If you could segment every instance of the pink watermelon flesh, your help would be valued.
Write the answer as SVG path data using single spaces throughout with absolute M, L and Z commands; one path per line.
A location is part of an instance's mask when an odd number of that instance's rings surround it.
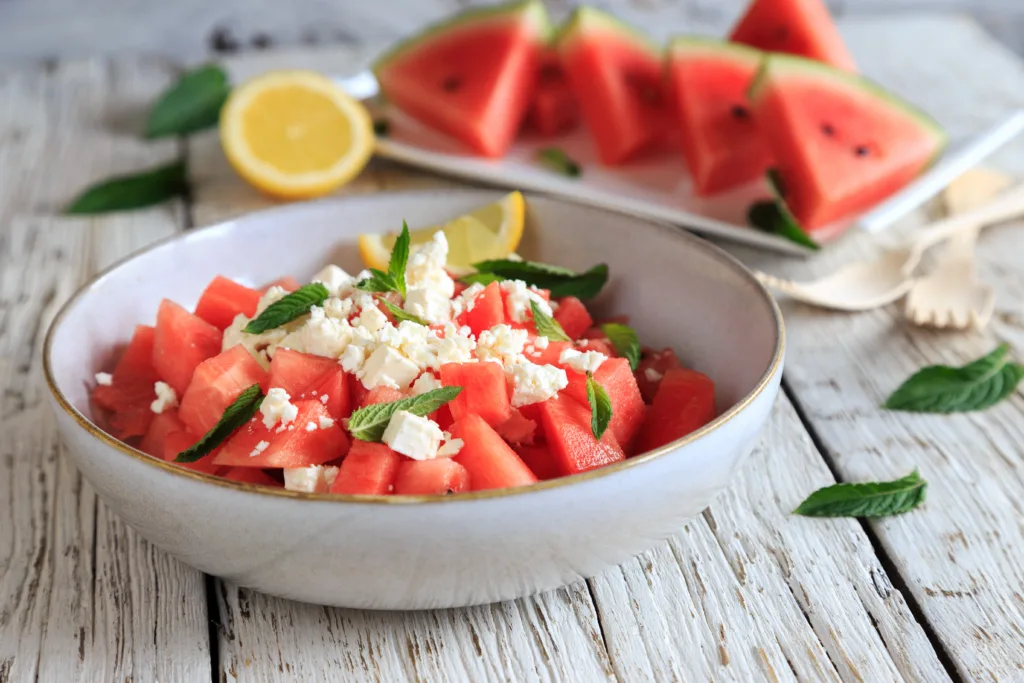
M 763 176 L 771 161 L 771 154 L 752 114 L 747 96 L 747 92 L 757 73 L 764 54 L 748 47 L 708 39 L 688 38 L 674 40 L 668 58 L 668 79 L 680 131 L 683 154 L 693 180 L 695 192 L 702 197 L 729 189 Z
M 771 148 L 782 184 L 781 192 L 792 214 L 808 232 L 831 233 L 836 221 L 867 209 L 910 182 L 943 151 L 947 138 L 938 124 L 905 102 L 864 79 L 806 59 L 773 54 L 767 61 L 751 90 L 752 112 Z
M 731 33 L 728 39 L 766 51 L 787 53 L 823 62 L 850 72 L 857 72 L 856 65 L 835 25 L 823 0 L 754 0 Z
M 663 85 L 662 56 L 659 49 L 642 36 L 603 12 L 587 7 L 578 7 L 558 41 L 558 49 L 572 89 L 579 102 L 584 121 L 595 144 L 601 162 L 606 165 L 620 164 L 664 142 L 668 132 L 669 108 Z
M 504 154 L 523 121 L 537 74 L 548 26 L 546 13 L 539 1 L 533 1 L 471 10 L 402 43 L 380 60 L 374 69 L 385 96 L 407 114 L 434 128 L 460 140 L 482 156 L 497 157 Z

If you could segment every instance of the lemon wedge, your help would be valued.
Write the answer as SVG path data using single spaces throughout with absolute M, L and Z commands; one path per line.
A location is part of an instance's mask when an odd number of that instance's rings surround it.
M 411 246 L 427 243 L 439 229 L 445 234 L 449 246 L 448 269 L 459 275 L 473 271 L 471 264 L 484 260 L 508 258 L 516 250 L 521 240 L 525 221 L 525 202 L 521 193 L 515 190 L 496 202 L 482 207 L 442 225 L 410 230 Z M 360 253 L 366 266 L 386 271 L 391 252 L 399 232 L 360 235 L 359 240 Z
M 272 71 L 246 82 L 234 90 L 222 109 L 220 123 L 221 144 L 231 165 L 248 182 L 268 195 L 285 199 L 301 199 L 323 196 L 355 177 L 365 166 L 373 152 L 375 141 L 371 118 L 364 106 L 346 93 L 331 80 L 315 72 L 301 71 Z

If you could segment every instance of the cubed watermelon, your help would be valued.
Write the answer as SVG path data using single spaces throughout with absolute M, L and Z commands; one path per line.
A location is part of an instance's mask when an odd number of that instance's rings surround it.
M 403 457 L 384 444 L 355 440 L 350 451 L 342 462 L 336 479 L 330 489 L 330 493 L 358 495 L 383 495 L 392 493 L 398 468 Z
M 541 480 L 548 480 L 562 476 L 561 468 L 546 446 L 521 445 L 515 447 L 515 451 L 537 477 Z
M 470 490 L 470 476 L 465 467 L 447 457 L 421 461 L 404 459 L 399 464 L 394 484 L 394 494 L 399 495 L 443 495 Z
M 611 357 L 618 357 L 617 352 L 613 345 L 606 339 L 580 339 L 575 345 L 580 351 L 585 352 L 591 351 L 601 353 L 606 356 Z
M 532 444 L 534 439 L 537 428 L 537 422 L 527 418 L 523 415 L 521 411 L 513 409 L 509 418 L 503 423 L 496 427 L 496 431 L 507 441 L 513 444 Z
M 161 413 L 154 415 L 148 430 L 138 446 L 139 450 L 158 458 L 163 459 L 165 442 L 168 434 L 178 431 L 184 431 L 185 427 L 179 418 L 176 410 L 168 409 Z
M 220 353 L 222 333 L 217 328 L 168 299 L 163 299 L 158 310 L 153 351 L 153 365 L 161 379 L 172 387 L 180 397 L 184 394 L 196 368 L 201 362 Z
M 637 453 L 655 449 L 685 436 L 702 427 L 715 418 L 715 387 L 711 379 L 699 372 L 688 369 L 669 369 L 665 373 L 645 420 L 637 442 Z
M 535 483 L 537 478 L 521 459 L 483 419 L 474 414 L 469 414 L 453 424 L 451 428 L 452 437 L 463 439 L 464 445 L 459 452 L 454 459 L 469 471 L 472 490 L 481 490 L 520 486 Z
M 202 435 L 216 425 L 226 408 L 246 389 L 256 383 L 265 387 L 267 374 L 251 354 L 241 345 L 237 345 L 204 361 L 196 368 L 191 381 L 181 399 L 178 413 L 181 420 L 192 433 Z
M 182 463 L 174 462 L 180 453 L 195 444 L 198 438 L 184 430 L 173 430 L 168 432 L 164 438 L 162 459 L 186 469 L 209 474 L 215 474 L 222 469 L 214 461 L 217 451 L 209 454 L 194 462 L 188 463 Z
M 471 413 L 477 414 L 493 428 L 506 422 L 512 415 L 507 381 L 501 365 L 491 362 L 461 364 L 451 363 L 442 365 L 440 371 L 442 384 L 447 387 L 456 386 L 463 388 L 457 397 L 448 403 L 453 419 L 458 420 Z
M 306 391 L 298 396 L 302 399 L 315 399 L 324 404 L 329 414 L 336 420 L 348 418 L 352 411 L 349 384 L 350 379 L 348 374 L 335 364 L 334 369 L 330 371 L 316 383 L 312 384 Z
M 505 315 L 504 300 L 498 282 L 492 282 L 486 286 L 484 290 L 476 296 L 471 305 L 471 310 L 467 310 L 460 314 L 457 320 L 459 324 L 468 326 L 474 335 L 478 335 L 482 332 L 505 322 Z
M 285 348 L 279 348 L 275 352 L 270 365 L 269 386 L 283 388 L 292 398 L 312 388 L 313 383 L 319 383 L 329 372 L 333 373 L 339 366 L 336 360 L 329 358 L 303 353 Z
M 573 339 L 577 339 L 588 329 L 593 325 L 593 319 L 580 299 L 571 296 L 558 299 L 558 309 L 554 314 L 555 321 L 559 323 L 568 336 Z
M 258 414 L 229 438 L 213 461 L 219 465 L 267 468 L 295 468 L 321 464 L 345 455 L 349 449 L 349 440 L 342 428 L 336 423 L 321 428 L 321 419 L 331 418 L 325 407 L 318 400 L 295 400 L 294 404 L 298 410 L 297 418 L 282 431 L 279 424 L 268 430 L 262 420 L 262 415 Z M 306 429 L 311 422 L 317 429 Z M 266 447 L 258 448 L 262 442 L 266 443 Z
M 114 369 L 110 385 L 99 385 L 93 390 L 92 399 L 101 407 L 111 411 L 109 426 L 112 433 L 122 440 L 144 435 L 149 427 L 154 415 L 149 406 L 155 398 L 154 383 L 160 378 L 152 364 L 152 356 L 155 334 L 154 328 L 140 324 L 135 330 L 129 343 Z
M 236 315 L 243 314 L 250 318 L 254 316 L 261 295 L 259 291 L 244 286 L 218 274 L 205 289 L 196 305 L 195 314 L 207 322 L 221 330 L 231 325 Z
M 258 468 L 248 467 L 232 467 L 225 470 L 219 476 L 234 481 L 276 488 L 283 488 L 282 483 L 276 480 L 263 470 Z
M 647 350 L 645 349 L 635 375 L 643 399 L 648 405 L 653 401 L 665 373 L 669 370 L 683 367 L 672 348 L 666 348 L 659 351 Z
M 385 386 L 378 386 L 368 391 L 363 397 L 360 407 L 365 407 L 370 405 L 374 405 L 393 402 L 406 397 L 406 394 L 396 389 Z M 362 382 L 356 382 L 361 385 Z
M 643 421 L 646 408 L 628 361 L 624 358 L 610 358 L 603 362 L 594 374 L 595 381 L 603 387 L 608 395 L 612 405 L 612 416 L 608 430 L 614 433 L 617 441 L 623 448 L 628 450 Z M 570 382 L 563 393 L 573 398 L 582 405 L 589 407 L 586 390 L 586 378 L 584 374 L 570 370 L 566 372 Z
M 571 342 L 555 341 L 551 341 L 545 348 L 541 349 L 534 347 L 533 352 L 527 351 L 525 354 L 530 361 L 538 365 L 560 365 L 559 359 L 563 351 L 574 347 Z
M 606 431 L 599 442 L 592 434 L 590 410 L 567 396 L 561 395 L 540 404 L 541 423 L 544 430 L 549 451 L 562 475 L 570 475 L 604 466 L 625 459 L 625 454 L 610 427 Z

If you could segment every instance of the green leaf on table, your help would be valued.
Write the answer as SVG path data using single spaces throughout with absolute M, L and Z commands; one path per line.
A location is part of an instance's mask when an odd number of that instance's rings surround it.
M 619 355 L 628 359 L 631 369 L 635 372 L 639 364 L 641 355 L 641 349 L 637 334 L 631 327 L 620 323 L 607 323 L 600 326 Z
M 331 294 L 321 282 L 314 282 L 303 286 L 283 297 L 269 306 L 245 326 L 242 331 L 251 334 L 261 334 L 267 330 L 276 328 L 286 324 L 308 313 L 313 306 L 321 305 Z
M 73 200 L 65 210 L 67 214 L 86 215 L 143 208 L 159 204 L 173 198 L 186 195 L 189 190 L 186 165 L 180 161 L 133 174 L 113 177 L 90 187 Z
M 586 392 L 591 411 L 591 427 L 595 439 L 600 440 L 608 427 L 612 416 L 612 405 L 609 397 L 604 388 L 594 380 L 593 376 L 588 371 L 586 383 Z
M 264 397 L 259 384 L 254 384 L 243 391 L 224 411 L 217 423 L 196 443 L 176 456 L 175 462 L 184 463 L 192 463 L 207 455 L 223 443 L 238 429 L 247 423 L 259 409 Z
M 353 412 L 349 419 L 348 428 L 353 438 L 371 442 L 380 442 L 393 415 L 399 411 L 406 411 L 418 416 L 425 416 L 435 411 L 455 398 L 463 390 L 459 385 L 437 389 L 418 395 L 391 402 L 366 406 Z
M 409 255 L 411 238 L 406 222 L 403 220 L 403 228 L 392 249 L 387 273 L 374 269 L 370 269 L 371 277 L 362 280 L 355 285 L 356 288 L 365 291 L 386 293 L 392 291 L 397 292 L 404 298 L 406 294 L 406 288 L 405 271 Z
M 531 300 L 530 303 L 535 327 L 539 336 L 547 337 L 550 341 L 571 341 L 571 339 L 557 321 L 540 309 L 536 301 Z
M 747 220 L 750 225 L 765 232 L 778 235 L 803 246 L 816 250 L 821 248 L 799 224 L 786 205 L 780 190 L 782 184 L 776 170 L 772 169 L 767 172 L 767 183 L 774 198 L 756 202 L 748 209 Z
M 1008 344 L 1002 344 L 989 354 L 959 368 L 941 365 L 925 367 L 910 377 L 888 398 L 883 407 L 891 410 L 915 412 L 938 413 L 969 412 L 986 409 L 1005 399 L 1013 393 L 1024 375 L 1024 366 L 1007 360 Z
M 219 121 L 220 111 L 230 92 L 227 75 L 222 68 L 216 65 L 205 65 L 182 75 L 160 98 L 150 110 L 144 135 L 148 139 L 177 135 L 184 135 L 216 126 Z
M 916 468 L 912 473 L 898 480 L 886 482 L 848 483 L 841 483 L 822 488 L 814 492 L 794 510 L 794 514 L 815 517 L 881 517 L 899 514 L 914 509 L 924 501 L 927 484 L 919 475 Z
M 484 261 L 473 264 L 478 274 L 494 275 L 501 279 L 520 280 L 538 288 L 550 290 L 552 297 L 576 296 L 581 299 L 589 299 L 595 297 L 601 291 L 608 279 L 608 265 L 600 264 L 582 273 L 578 273 L 562 267 L 536 262 L 506 259 Z
M 536 156 L 539 162 L 555 172 L 568 177 L 575 178 L 581 176 L 581 167 L 561 149 L 557 147 L 546 147 L 538 151 Z
M 407 312 L 400 307 L 382 297 L 378 299 L 397 321 L 409 321 L 420 325 L 427 326 L 427 323 L 417 316 Z

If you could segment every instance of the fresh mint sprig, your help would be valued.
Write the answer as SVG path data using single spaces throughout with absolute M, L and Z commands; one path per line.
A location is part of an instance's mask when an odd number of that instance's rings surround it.
M 625 357 L 629 362 L 632 371 L 636 372 L 641 358 L 641 349 L 637 333 L 630 327 L 620 323 L 606 323 L 600 327 L 621 357 Z
M 571 341 L 571 339 L 557 321 L 540 309 L 536 301 L 532 300 L 530 302 L 535 327 L 539 336 L 547 337 L 550 341 Z
M 247 324 L 242 331 L 251 334 L 261 334 L 267 330 L 276 328 L 286 324 L 308 313 L 313 306 L 321 305 L 330 295 L 329 291 L 321 282 L 313 282 L 298 289 L 286 295 L 269 306 L 261 313 Z
M 195 462 L 209 454 L 224 442 L 238 429 L 245 425 L 255 414 L 259 409 L 264 397 L 259 384 L 254 384 L 246 389 L 226 408 L 218 421 L 200 440 L 190 447 L 177 455 L 174 461 L 180 463 L 190 463 Z
M 397 321 L 409 321 L 420 325 L 427 326 L 426 322 L 420 318 L 408 312 L 392 303 L 385 298 L 381 297 L 379 300 Z
M 389 261 L 388 269 L 386 273 L 377 269 L 371 269 L 371 277 L 365 279 L 356 284 L 356 288 L 365 291 L 385 293 L 393 291 L 397 292 L 404 298 L 406 294 L 406 286 L 405 271 L 409 255 L 411 239 L 407 224 L 404 220 L 402 230 L 393 247 Z
M 909 511 L 920 505 L 925 499 L 927 484 L 919 475 L 916 469 L 911 473 L 901 479 L 885 482 L 841 483 L 822 488 L 814 492 L 794 510 L 794 514 L 815 517 L 881 517 L 894 515 Z
M 591 411 L 591 422 L 592 432 L 595 438 L 600 441 L 610 422 L 612 415 L 612 405 L 605 389 L 593 378 L 592 374 L 588 372 L 586 382 L 586 392 Z
M 372 405 L 354 411 L 349 418 L 348 428 L 353 438 L 371 442 L 380 442 L 393 415 L 399 411 L 406 411 L 418 416 L 426 416 L 452 400 L 462 391 L 462 387 L 454 386 L 440 388 L 425 393 L 391 402 Z
M 184 135 L 214 127 L 218 124 L 221 109 L 231 90 L 226 72 L 219 66 L 210 64 L 185 73 L 162 95 L 149 112 L 144 136 L 149 139 L 175 135 Z
M 557 173 L 572 178 L 576 178 L 580 176 L 582 171 L 580 165 L 561 149 L 557 147 L 547 147 L 537 151 L 537 160 L 543 165 Z
M 73 199 L 65 210 L 66 214 L 87 215 L 143 208 L 156 205 L 176 197 L 188 195 L 189 187 L 186 164 L 179 161 L 132 174 L 116 176 L 92 186 Z
M 580 274 L 562 267 L 537 262 L 502 259 L 484 261 L 473 264 L 478 274 L 492 275 L 501 279 L 520 280 L 539 288 L 549 290 L 552 297 L 576 296 L 581 299 L 589 299 L 595 297 L 601 291 L 608 279 L 608 267 L 605 263 L 597 265 Z

